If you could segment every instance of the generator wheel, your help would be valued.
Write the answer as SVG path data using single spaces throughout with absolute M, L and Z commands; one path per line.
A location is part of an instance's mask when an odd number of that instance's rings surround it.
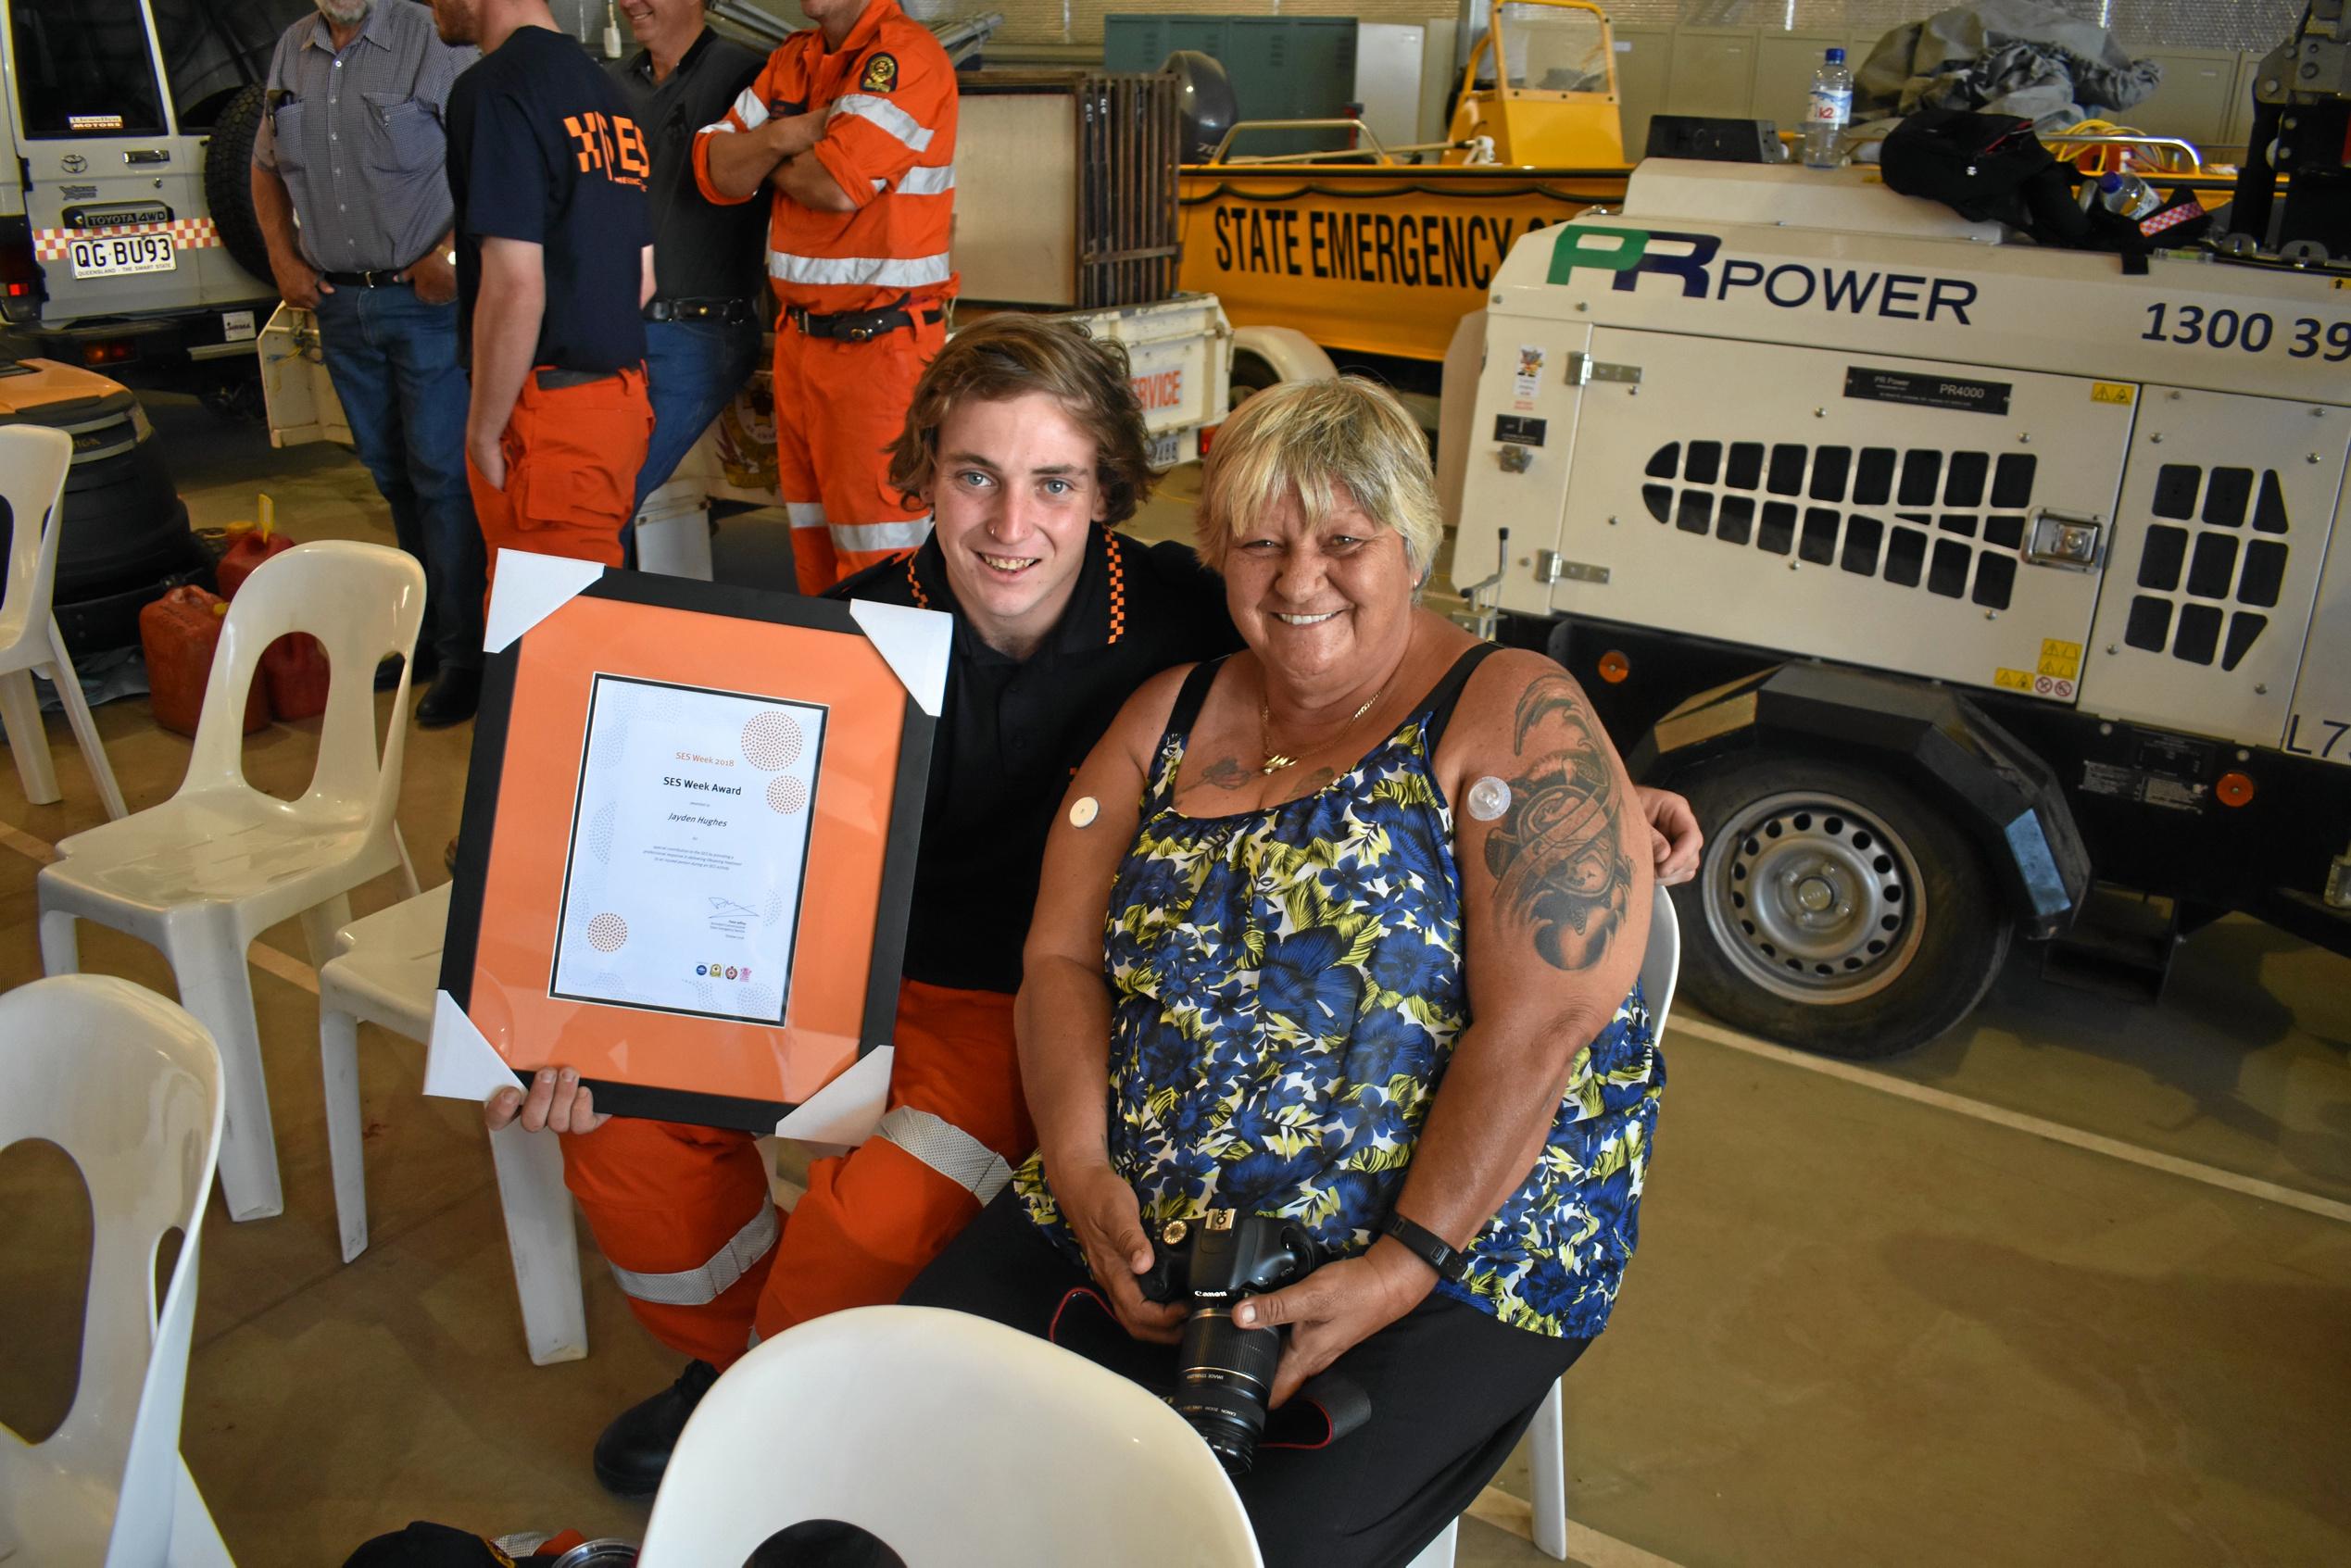
M 1229 373 L 1228 412 L 1238 409 L 1249 397 L 1281 383 L 1283 376 L 1273 363 L 1260 355 L 1245 349 L 1237 349 L 1233 354 Z
M 1688 795 L 1709 837 L 1698 878 L 1674 891 L 1688 939 L 1681 985 L 1705 1010 L 1741 1028 L 1802 1049 L 1851 1060 L 1888 1057 L 1934 1039 L 1972 1011 L 2000 971 L 2013 933 L 1983 855 L 1944 814 L 1903 784 L 1866 767 L 1827 759 L 1760 752 L 1716 761 L 1676 782 Z
M 214 121 L 205 166 L 204 185 L 207 209 L 233 260 L 265 285 L 272 282 L 268 251 L 252 199 L 250 166 L 264 107 L 264 86 L 256 82 L 236 93 Z

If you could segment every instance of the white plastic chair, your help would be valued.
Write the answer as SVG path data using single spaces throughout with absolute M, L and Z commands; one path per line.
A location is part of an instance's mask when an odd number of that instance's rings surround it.
M 368 1235 L 357 1044 L 358 1022 L 369 1022 L 420 1042 L 429 1035 L 451 894 L 446 884 L 346 926 L 334 935 L 338 954 L 319 970 L 321 1054 L 329 1147 L 343 1258 L 348 1263 L 366 1248 Z M 529 1353 L 537 1365 L 580 1359 L 587 1348 L 578 1250 L 558 1138 L 526 1133 L 517 1122 L 489 1135 Z
M 147 990 L 113 977 L 73 976 L 31 982 L 0 997 L 0 1148 L 31 1137 L 54 1141 L 76 1162 L 87 1186 L 94 1226 L 78 1384 L 65 1424 L 37 1445 L 0 1427 L 0 1561 L 15 1563 L 147 1568 L 230 1568 L 231 1559 L 178 1449 L 197 1281 L 201 1218 L 220 1142 L 224 1088 L 219 1056 L 202 1026 L 180 1008 Z M 184 1238 L 158 1307 L 154 1266 L 161 1236 L 175 1226 Z
M 75 920 L 84 918 L 152 942 L 170 961 L 183 1003 L 220 1046 L 230 1100 L 219 1173 L 231 1216 L 240 1221 L 277 1214 L 283 1207 L 245 951 L 262 929 L 299 914 L 315 964 L 333 957 L 332 935 L 349 921 L 348 890 L 396 868 L 412 897 L 418 885 L 396 824 L 409 684 L 405 664 L 379 766 L 372 671 L 384 655 L 412 653 L 425 599 L 422 571 L 413 558 L 395 549 L 343 540 L 301 545 L 268 560 L 247 579 L 228 611 L 204 698 L 188 772 L 170 801 L 61 841 L 61 859 L 38 872 L 43 963 L 51 975 L 78 970 Z M 253 789 L 241 769 L 244 704 L 262 650 L 278 637 L 303 631 L 321 638 L 330 658 L 331 686 L 309 789 L 291 803 Z
M 64 431 L 44 427 L 0 427 L 0 496 L 7 501 L 13 532 L 4 599 L 0 597 L 0 716 L 27 798 L 33 804 L 54 803 L 61 797 L 31 674 L 37 672 L 54 684 L 109 818 L 121 819 L 127 810 L 52 609 L 64 484 L 72 460 L 73 439 Z
M 769 1536 L 804 1519 L 839 1520 L 872 1531 L 913 1568 L 1014 1568 L 1119 1561 L 1167 1568 L 1252 1568 L 1262 1562 L 1243 1506 L 1211 1452 L 1178 1415 L 1138 1385 L 1041 1339 L 978 1317 L 930 1308 L 879 1307 L 845 1311 L 802 1324 L 757 1346 L 718 1379 L 688 1422 L 656 1497 L 640 1561 L 645 1568 L 700 1568 L 740 1563 Z
M 1568 1555 L 1563 1416 L 1563 1381 L 1552 1386 L 1528 1430 L 1533 1540 L 1538 1549 L 1552 1559 L 1565 1561 Z M 1654 890 L 1651 931 L 1639 977 L 1655 1035 L 1663 1035 L 1678 981 L 1680 954 L 1678 922 L 1672 899 L 1663 886 Z M 1459 1527 L 1457 1519 L 1413 1561 L 1408 1568 L 1452 1568 Z

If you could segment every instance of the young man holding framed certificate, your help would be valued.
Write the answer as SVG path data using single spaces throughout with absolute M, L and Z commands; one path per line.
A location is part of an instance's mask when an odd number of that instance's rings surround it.
M 966 328 L 925 370 L 892 459 L 892 482 L 934 508 L 937 531 L 919 550 L 851 577 L 836 595 L 945 611 L 956 619 L 945 702 L 937 728 L 905 948 L 887 1113 L 872 1139 L 842 1159 L 819 1160 L 788 1223 L 772 1206 L 763 1164 L 748 1133 L 599 1114 L 575 1072 L 550 1070 L 490 1099 L 487 1119 L 563 1133 L 567 1178 L 639 1320 L 663 1343 L 694 1359 L 674 1386 L 621 1414 L 596 1447 L 597 1477 L 621 1495 L 649 1495 L 700 1392 L 755 1339 L 843 1307 L 889 1302 L 995 1193 L 1035 1144 L 1018 1079 L 1012 1007 L 1048 828 L 1072 773 L 1133 690 L 1154 672 L 1237 646 L 1218 581 L 1181 545 L 1145 546 L 1113 531 L 1132 515 L 1150 485 L 1145 431 L 1122 351 L 1071 328 L 1006 315 Z

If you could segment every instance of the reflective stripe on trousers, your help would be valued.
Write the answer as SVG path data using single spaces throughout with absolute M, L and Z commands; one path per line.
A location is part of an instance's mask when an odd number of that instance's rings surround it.
M 901 1105 L 884 1115 L 873 1136 L 895 1146 L 970 1193 L 983 1208 L 1009 1183 L 1012 1172 L 1008 1162 L 980 1140 L 932 1112 Z
M 777 1210 L 769 1201 L 705 1263 L 694 1269 L 664 1273 L 643 1273 L 609 1265 L 623 1293 L 637 1300 L 660 1305 L 694 1307 L 709 1304 L 741 1279 L 748 1270 L 773 1248 L 780 1233 Z
M 843 553 L 910 550 L 919 548 L 928 538 L 933 529 L 933 517 L 929 514 L 910 521 L 864 523 L 827 523 L 828 532 L 836 551 Z

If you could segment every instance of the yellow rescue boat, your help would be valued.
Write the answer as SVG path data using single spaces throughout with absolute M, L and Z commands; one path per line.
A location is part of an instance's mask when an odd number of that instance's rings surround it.
M 1623 146 L 1612 29 L 1605 12 L 1587 0 L 1495 0 L 1488 32 L 1472 52 L 1446 142 L 1388 148 L 1358 121 L 1242 122 L 1232 127 L 1211 162 L 1183 166 L 1179 180 L 1183 289 L 1216 294 L 1245 341 L 1233 367 L 1237 395 L 1257 381 L 1246 351 L 1247 329 L 1289 329 L 1327 351 L 1440 362 L 1462 315 L 1482 307 L 1494 270 L 1515 240 L 1597 204 L 1622 199 L 1629 173 Z M 1352 139 L 1348 150 L 1249 158 L 1230 150 L 1252 131 L 1344 130 Z M 1479 85 L 1480 64 L 1491 54 L 1490 84 Z

